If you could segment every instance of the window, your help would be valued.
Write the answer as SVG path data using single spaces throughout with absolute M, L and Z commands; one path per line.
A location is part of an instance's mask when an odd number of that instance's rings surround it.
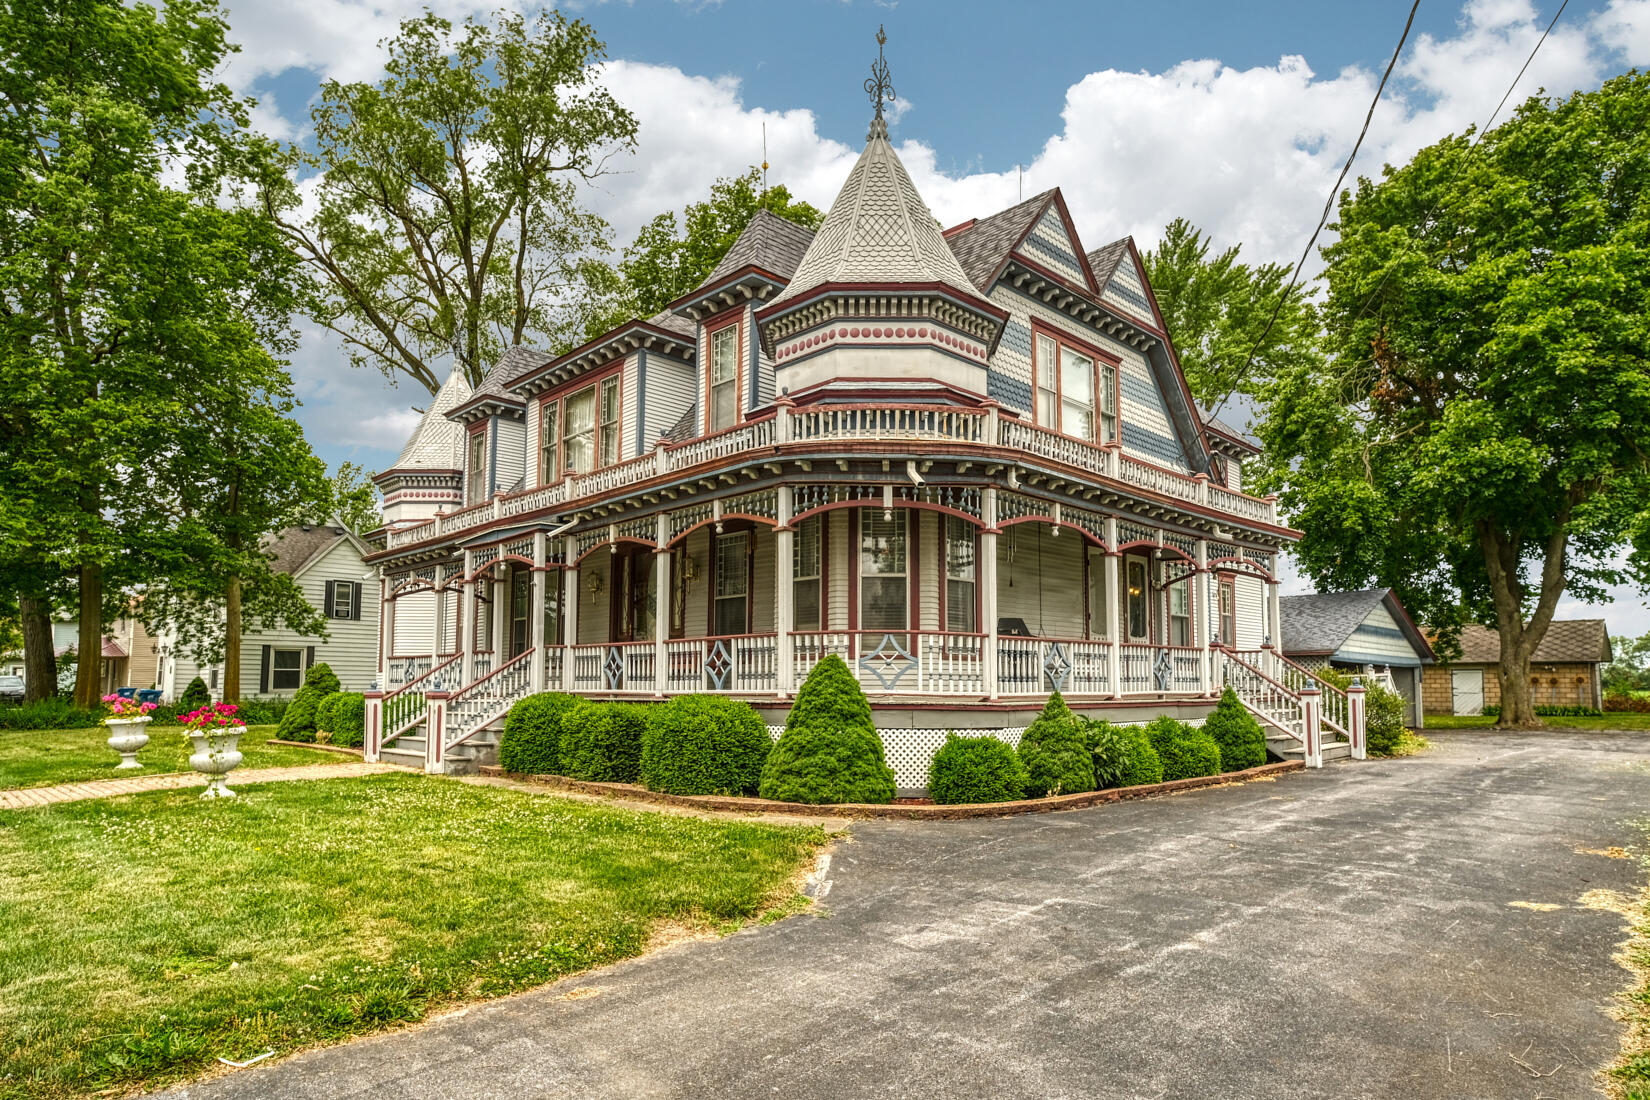
M 1112 636 L 1112 622 L 1107 601 L 1107 578 L 1109 562 L 1105 551 L 1090 547 L 1088 555 L 1089 638 L 1106 638 Z
M 511 609 L 509 657 L 514 657 L 526 651 L 530 644 L 531 570 L 524 568 L 518 568 L 512 565 L 510 575 Z
M 489 595 L 481 595 L 482 591 L 490 592 L 493 586 L 489 579 L 486 583 L 478 584 L 473 621 L 472 651 L 491 653 L 493 649 L 493 602 Z
M 1193 629 L 1190 592 L 1191 578 L 1184 578 L 1169 585 L 1168 590 L 1169 612 L 1169 645 L 1188 646 L 1192 645 L 1192 633 Z
M 275 691 L 297 690 L 301 686 L 302 676 L 303 651 L 298 649 L 277 649 L 272 652 L 271 669 L 271 689 Z
M 1090 442 L 1105 443 L 1116 439 L 1116 395 L 1117 377 L 1115 367 L 1048 334 L 1038 333 L 1035 340 L 1036 378 L 1035 415 L 1037 424 Z
M 565 403 L 563 433 L 563 468 L 566 473 L 575 474 L 590 473 L 595 467 L 596 454 L 595 445 L 596 424 L 595 409 L 596 392 L 593 387 L 570 396 Z
M 600 466 L 614 465 L 619 460 L 620 438 L 620 420 L 619 377 L 616 375 L 602 381 L 600 391 L 601 416 L 600 421 Z
M 966 520 L 955 516 L 945 516 L 945 526 L 946 630 L 955 633 L 974 633 L 977 628 L 976 605 L 976 542 L 974 529 Z
M 484 426 L 471 433 L 469 441 L 468 484 L 468 503 L 479 503 L 486 496 L 487 478 L 486 459 L 487 432 Z
M 1223 646 L 1235 646 L 1235 594 L 1233 580 L 1229 577 L 1222 577 L 1219 582 L 1219 623 L 1220 639 Z
M 672 552 L 671 575 L 672 590 L 670 598 L 669 615 L 669 632 L 671 637 L 678 638 L 685 636 L 685 621 L 686 607 L 690 583 L 689 568 L 692 561 L 687 552 L 686 542 L 677 545 Z
M 793 627 L 798 630 L 821 630 L 821 586 L 822 566 L 820 516 L 812 516 L 797 525 L 794 537 L 793 568 Z
M 748 632 L 749 542 L 749 531 L 716 536 L 714 551 L 714 631 L 717 636 L 742 634 Z
M 1149 641 L 1148 594 L 1148 571 L 1145 559 L 1131 556 L 1125 559 L 1126 589 L 1125 599 L 1127 634 L 1129 641 Z
M 550 485 L 559 480 L 561 473 L 559 448 L 560 428 L 560 401 L 551 401 L 543 403 L 540 412 L 541 451 L 539 485 Z
M 350 620 L 358 618 L 357 605 L 360 595 L 361 586 L 357 583 L 342 581 L 329 581 L 326 586 L 327 614 L 329 618 L 340 620 Z
M 717 330 L 711 337 L 711 371 L 709 387 L 707 432 L 714 432 L 734 426 L 737 416 L 737 366 L 739 335 L 739 325 L 734 323 Z
M 866 509 L 861 512 L 862 520 L 860 566 L 860 629 L 869 631 L 906 629 L 908 620 L 908 595 L 906 514 L 902 509 L 886 514 L 880 510 Z

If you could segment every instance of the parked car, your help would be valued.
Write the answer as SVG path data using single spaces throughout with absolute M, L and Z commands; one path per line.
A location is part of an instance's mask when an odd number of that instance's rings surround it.
M 14 675 L 0 675 L 0 703 L 9 703 L 20 704 L 24 701 L 25 683 L 22 677 Z

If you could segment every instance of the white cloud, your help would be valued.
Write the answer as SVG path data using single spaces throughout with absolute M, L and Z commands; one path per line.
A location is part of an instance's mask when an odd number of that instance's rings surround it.
M 1611 0 L 1607 8 L 1598 15 L 1592 25 L 1593 32 L 1604 47 L 1624 58 L 1627 64 L 1635 66 L 1650 66 L 1650 0 Z

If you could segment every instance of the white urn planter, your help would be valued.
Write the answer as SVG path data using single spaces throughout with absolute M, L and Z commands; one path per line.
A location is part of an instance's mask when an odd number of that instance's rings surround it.
M 241 763 L 243 756 L 237 746 L 239 737 L 246 733 L 246 726 L 228 726 L 214 729 L 187 731 L 194 749 L 189 761 L 193 769 L 208 776 L 208 784 L 201 798 L 231 798 L 237 795 L 226 784 L 225 776 Z
M 104 722 L 110 734 L 106 744 L 122 758 L 116 769 L 138 769 L 143 766 L 136 760 L 136 753 L 146 746 L 150 739 L 144 727 L 153 719 L 146 716 L 136 716 L 128 718 L 110 718 Z

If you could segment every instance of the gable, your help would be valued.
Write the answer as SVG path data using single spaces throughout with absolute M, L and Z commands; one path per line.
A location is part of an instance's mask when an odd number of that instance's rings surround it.
M 1057 276 L 1076 287 L 1094 289 L 1081 248 L 1063 217 L 1062 205 L 1056 192 L 1041 215 L 1030 228 L 1014 250 L 1024 260 Z
M 1153 306 L 1147 290 L 1147 281 L 1137 256 L 1132 248 L 1126 250 L 1107 282 L 1101 298 L 1104 302 L 1161 330 L 1162 322 Z

